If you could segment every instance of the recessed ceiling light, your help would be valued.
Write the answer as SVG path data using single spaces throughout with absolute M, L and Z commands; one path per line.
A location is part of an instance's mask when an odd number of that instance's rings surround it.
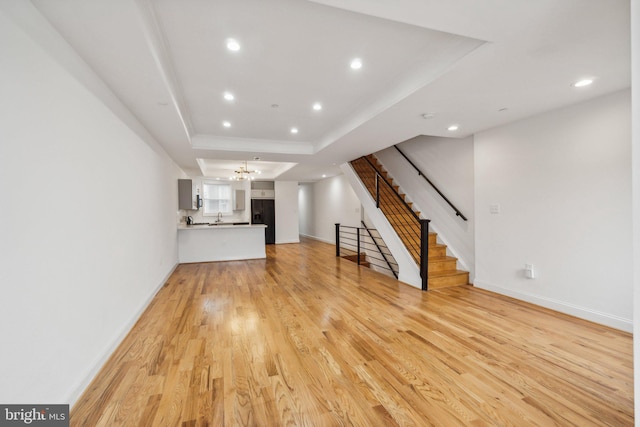
M 459 129 L 459 125 L 455 124 L 454 125 L 450 125 L 447 129 L 449 131 L 457 131 Z
M 293 126 L 290 130 L 290 131 L 292 134 L 296 134 L 298 133 L 298 129 L 294 127 Z
M 228 121 L 223 121 L 222 124 L 225 128 L 227 128 L 231 127 L 231 123 Z
M 312 107 L 314 109 L 312 110 L 318 111 L 322 110 L 322 106 L 321 103 L 317 102 L 315 103 L 314 103 Z
M 577 88 L 584 87 L 591 85 L 593 83 L 593 79 L 583 79 L 574 83 L 573 86 Z
M 356 58 L 351 61 L 350 66 L 352 69 L 356 70 L 361 68 L 363 64 L 362 65 L 362 61 L 360 58 Z
M 323 173 L 322 178 L 326 178 L 327 176 L 328 175 L 324 174 Z
M 228 92 L 224 92 L 223 96 L 225 100 L 232 101 L 236 98 L 235 97 L 232 93 L 227 91 Z
M 230 38 L 226 40 L 226 46 L 228 50 L 233 51 L 239 51 L 240 49 L 240 45 L 237 40 L 233 39 L 234 38 Z

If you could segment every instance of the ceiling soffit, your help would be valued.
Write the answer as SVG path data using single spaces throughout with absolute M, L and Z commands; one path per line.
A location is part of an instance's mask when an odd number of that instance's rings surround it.
M 460 137 L 539 113 L 629 87 L 629 5 L 627 0 L 564 1 L 488 0 L 481 5 L 471 0 L 399 0 L 393 3 L 362 0 L 269 0 L 217 1 L 135 0 L 89 1 L 77 0 L 5 0 L 7 13 L 66 69 L 99 98 L 135 132 L 159 143 L 184 171 L 199 169 L 196 158 L 248 160 L 256 156 L 273 161 L 300 163 L 285 174 L 289 177 L 303 177 L 301 166 L 333 165 L 421 134 Z M 569 84 L 586 73 L 597 77 L 597 84 L 588 90 L 576 91 Z M 242 44 L 240 55 L 230 56 L 223 44 L 227 37 L 236 37 Z M 355 74 L 348 67 L 348 61 L 356 56 L 363 58 L 364 67 Z M 231 90 L 236 96 L 233 104 L 223 103 L 222 91 Z M 454 121 L 462 125 L 454 136 L 445 129 Z M 319 112 L 310 108 L 318 100 L 325 107 Z M 221 121 L 228 120 L 233 126 L 222 129 Z M 421 117 L 430 112 L 436 113 L 430 121 Z M 288 132 L 295 125 L 298 134 Z
M 209 150 L 312 154 L 324 148 L 401 101 L 445 72 L 457 61 L 481 45 L 481 41 L 310 3 L 291 0 L 264 2 L 260 0 L 201 2 L 180 2 L 161 0 L 151 3 L 140 0 L 151 50 L 194 148 Z M 243 46 L 239 52 L 228 52 L 224 42 L 230 37 L 239 40 Z M 347 66 L 353 57 L 363 58 L 365 66 L 356 72 Z M 225 101 L 221 95 L 228 90 L 236 96 L 233 102 Z M 311 108 L 313 102 L 321 102 L 324 108 L 319 112 Z M 227 129 L 221 124 L 227 120 L 231 126 Z M 300 130 L 296 135 L 289 131 L 294 127 Z

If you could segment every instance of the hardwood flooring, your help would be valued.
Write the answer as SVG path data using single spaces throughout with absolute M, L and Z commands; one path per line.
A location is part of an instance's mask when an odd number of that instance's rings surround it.
M 467 286 L 423 292 L 335 256 L 334 246 L 306 239 L 300 244 L 269 246 L 267 260 L 242 261 L 180 265 L 129 334 L 73 408 L 71 426 L 395 426 L 478 426 L 633 425 L 632 337 L 628 334 Z

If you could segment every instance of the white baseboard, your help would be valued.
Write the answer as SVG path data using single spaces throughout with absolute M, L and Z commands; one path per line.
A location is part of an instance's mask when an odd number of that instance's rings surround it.
M 319 241 L 333 245 L 335 245 L 335 241 L 325 239 L 315 236 L 312 235 L 300 234 L 300 236 L 311 239 Z
M 294 239 L 296 240 L 277 241 L 276 240 L 276 244 L 285 244 L 300 243 L 299 239 Z
M 553 299 L 525 293 L 505 288 L 476 279 L 474 286 L 478 288 L 483 289 L 524 301 L 566 314 L 627 332 L 633 332 L 633 320 L 622 318 L 617 316 Z
M 179 264 L 177 262 L 170 270 L 168 274 L 160 282 L 153 291 L 128 322 L 122 329 L 115 340 L 107 347 L 103 355 L 98 358 L 92 366 L 85 378 L 77 385 L 73 389 L 74 391 L 64 401 L 70 403 L 70 410 L 75 404 L 85 390 L 90 384 L 111 356 L 126 337 L 159 291 L 164 286 Z

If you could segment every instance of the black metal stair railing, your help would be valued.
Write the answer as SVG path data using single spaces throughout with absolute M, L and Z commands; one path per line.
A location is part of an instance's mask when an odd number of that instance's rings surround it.
M 366 157 L 362 157 L 351 162 L 352 166 L 372 195 L 376 203 L 376 207 L 380 209 L 401 239 L 419 266 L 423 290 L 428 290 L 428 246 L 429 224 L 430 220 L 421 218 L 394 188 L 372 162 Z
M 369 228 L 364 221 L 361 221 L 363 228 L 368 233 L 369 237 L 376 247 L 377 251 L 381 256 L 383 260 L 377 259 L 380 261 L 384 261 L 386 265 L 390 268 L 393 274 L 396 279 L 398 278 L 398 266 L 396 262 L 381 236 L 379 234 L 376 229 Z M 391 268 L 393 263 L 395 265 L 395 269 Z M 374 236 L 374 233 L 378 235 Z
M 447 198 L 429 178 L 414 164 L 401 149 L 394 144 L 394 147 L 409 163 L 418 173 L 418 175 L 424 178 L 427 182 L 444 200 L 455 212 L 456 216 L 458 216 L 465 221 L 467 221 L 467 219 L 457 207 Z
M 336 240 L 336 256 L 339 257 L 345 255 L 355 256 L 357 264 L 360 265 L 367 262 L 379 269 L 390 272 L 397 280 L 399 271 L 398 264 L 393 258 L 384 241 L 379 235 L 375 237 L 376 229 L 365 227 L 364 222 L 362 227 L 346 226 L 337 223 L 335 224 Z

